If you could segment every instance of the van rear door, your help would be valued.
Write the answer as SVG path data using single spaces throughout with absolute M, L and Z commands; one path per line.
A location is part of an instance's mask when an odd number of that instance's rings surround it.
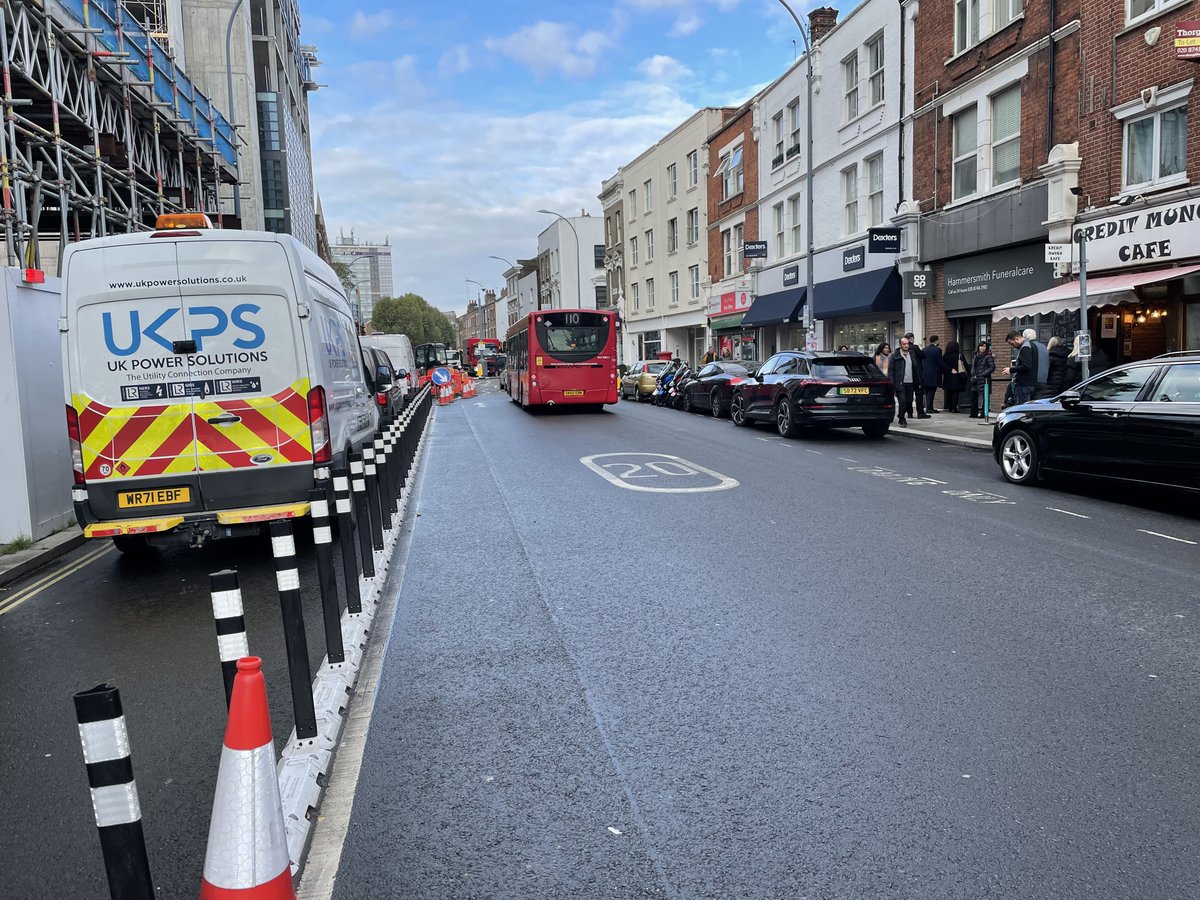
M 200 509 L 192 412 L 194 381 L 190 366 L 186 317 L 178 285 L 176 253 L 172 241 L 148 242 L 80 250 L 71 255 L 67 276 L 69 402 L 78 417 L 84 468 L 92 510 L 102 518 L 129 518 L 168 512 L 186 512 Z
M 182 298 L 196 352 L 191 358 L 192 378 L 204 388 L 193 400 L 197 466 L 205 509 L 219 509 L 304 501 L 313 484 L 312 448 L 308 414 L 309 369 L 300 335 L 296 291 L 287 249 L 276 241 L 216 238 L 182 239 L 177 246 Z

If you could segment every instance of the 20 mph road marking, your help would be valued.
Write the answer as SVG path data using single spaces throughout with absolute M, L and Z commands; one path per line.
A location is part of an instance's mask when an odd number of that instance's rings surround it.
M 664 493 L 694 493 L 724 490 L 740 486 L 737 480 L 676 456 L 657 453 L 625 452 L 597 454 L 580 458 L 580 462 L 609 482 L 622 488 L 636 491 Z M 628 479 L 651 479 L 650 484 L 633 484 Z
M 1173 541 L 1195 546 L 1197 542 L 1160 533 L 1143 529 L 1137 529 L 1139 532 Z

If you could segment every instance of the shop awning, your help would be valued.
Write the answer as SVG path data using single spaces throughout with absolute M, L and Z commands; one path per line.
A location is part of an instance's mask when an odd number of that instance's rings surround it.
M 1188 266 L 1109 276 L 1087 278 L 1087 307 L 1092 308 L 1136 300 L 1133 290 L 1140 286 L 1174 279 L 1200 271 L 1200 266 Z M 994 307 L 992 311 L 992 321 L 1078 310 L 1080 301 L 1080 287 L 1078 281 L 1072 281 L 1049 289 L 1022 299 Z
M 816 319 L 824 319 L 873 313 L 902 311 L 902 277 L 894 267 L 886 267 L 856 274 L 817 285 L 814 290 L 814 314 Z
M 736 313 L 736 314 L 714 317 L 709 320 L 709 326 L 712 331 L 738 329 L 742 326 L 745 313 Z
M 806 288 L 798 287 L 758 296 L 747 311 L 742 322 L 742 327 L 748 327 L 783 324 L 799 321 L 805 300 Z

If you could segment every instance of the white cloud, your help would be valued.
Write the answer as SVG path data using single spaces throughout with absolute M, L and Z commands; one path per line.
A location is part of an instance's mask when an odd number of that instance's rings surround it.
M 674 37 L 684 37 L 692 35 L 702 27 L 704 21 L 699 16 L 692 12 L 688 12 L 680 15 L 676 20 L 670 31 L 670 35 Z
M 449 48 L 441 55 L 438 65 L 438 72 L 443 77 L 450 77 L 454 75 L 465 73 L 470 70 L 472 62 L 468 46 L 460 44 Z
M 385 9 L 375 13 L 369 13 L 359 10 L 354 13 L 349 25 L 349 34 L 351 38 L 359 40 L 376 37 L 391 27 L 394 22 L 392 14 Z
M 655 81 L 672 81 L 691 76 L 693 71 L 685 65 L 671 57 L 663 55 L 656 55 L 644 60 L 637 66 L 637 70 L 648 78 Z
M 589 31 L 575 37 L 577 30 L 561 23 L 540 21 L 503 38 L 490 38 L 485 41 L 485 46 L 529 67 L 534 72 L 541 75 L 557 72 L 570 77 L 585 77 L 594 73 L 598 59 L 612 44 L 612 39 L 600 31 Z

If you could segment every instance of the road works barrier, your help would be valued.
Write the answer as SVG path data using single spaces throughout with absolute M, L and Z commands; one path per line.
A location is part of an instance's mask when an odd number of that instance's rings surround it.
M 101 683 L 94 688 L 74 694 L 76 714 L 96 822 L 99 833 L 111 897 L 132 900 L 151 900 L 155 897 L 144 839 L 138 795 L 132 769 L 129 741 L 118 688 Z
M 266 690 L 259 657 L 246 657 L 239 660 L 220 761 L 200 891 L 200 900 L 228 900 L 235 897 L 247 900 L 278 900 L 295 897 L 279 787 L 275 774 L 275 757 Z
M 238 659 L 249 655 L 248 641 L 246 636 L 242 597 L 239 585 L 238 574 L 235 570 L 223 570 L 209 575 L 211 597 L 218 638 L 218 650 L 223 672 L 227 709 L 231 700 Z

